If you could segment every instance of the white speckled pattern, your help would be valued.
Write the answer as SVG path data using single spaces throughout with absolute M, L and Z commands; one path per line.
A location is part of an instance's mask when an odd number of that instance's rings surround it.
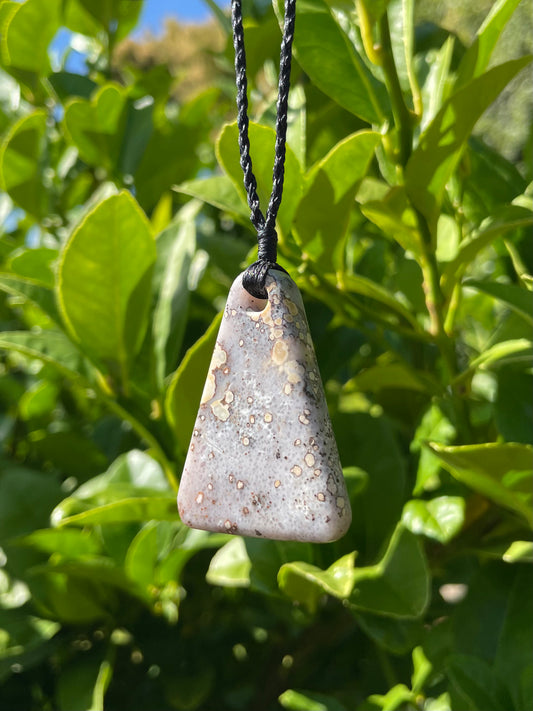
M 351 523 L 351 511 L 301 296 L 294 282 L 283 272 L 270 269 L 267 279 L 268 301 L 254 300 L 242 286 L 242 274 L 232 285 L 217 339 L 179 489 L 178 507 L 183 523 L 195 528 L 272 539 L 324 542 L 340 539 Z

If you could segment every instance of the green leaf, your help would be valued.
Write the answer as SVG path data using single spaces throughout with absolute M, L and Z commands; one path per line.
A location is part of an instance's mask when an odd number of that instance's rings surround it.
M 214 320 L 206 332 L 186 353 L 179 367 L 175 372 L 170 381 L 165 396 L 165 411 L 167 419 L 175 434 L 179 448 L 183 453 L 187 451 L 194 426 L 201 397 L 222 317 L 222 312 Z
M 438 487 L 440 482 L 438 475 L 441 465 L 439 460 L 425 444 L 429 440 L 435 440 L 443 444 L 451 444 L 456 436 L 456 430 L 437 403 L 432 403 L 423 416 L 410 446 L 411 452 L 419 454 L 416 483 L 412 493 L 418 497 L 426 490 L 432 490 Z
M 28 535 L 17 540 L 17 544 L 28 546 L 50 554 L 58 554 L 65 558 L 71 558 L 75 559 L 87 555 L 98 555 L 101 551 L 101 545 L 89 530 L 65 529 L 43 529 L 34 531 Z
M 0 348 L 34 358 L 53 366 L 60 372 L 70 378 L 78 379 L 85 370 L 84 358 L 67 337 L 60 331 L 47 330 L 39 332 L 26 331 L 14 332 L 3 332 L 0 336 Z
M 524 562 L 525 563 L 533 563 L 533 541 L 514 541 L 508 548 L 503 555 L 503 560 L 508 563 Z
M 66 104 L 63 122 L 66 134 L 78 150 L 81 159 L 89 165 L 105 168 L 108 172 L 113 170 L 118 161 L 122 143 L 124 112 L 127 98 L 125 89 L 117 84 L 113 83 L 108 83 L 96 90 L 90 100 L 78 98 L 73 99 Z
M 147 324 L 147 313 L 150 301 L 150 279 L 157 252 L 148 221 L 136 202 L 129 193 L 124 191 L 103 201 L 91 211 L 73 233 L 64 248 L 60 258 L 58 273 L 58 298 L 61 314 L 74 338 L 93 357 L 107 365 L 113 375 L 119 375 L 123 386 L 127 383 L 130 364 L 133 357 L 140 348 Z
M 161 522 L 151 521 L 144 525 L 134 538 L 129 546 L 124 564 L 125 573 L 143 589 L 147 589 L 155 584 L 155 569 L 161 547 Z
M 48 55 L 48 47 L 60 26 L 60 11 L 61 0 L 48 0 L 45 4 L 40 0 L 25 0 L 11 15 L 3 29 L 2 47 L 1 56 L 4 65 L 46 76 L 50 70 Z
M 95 37 L 103 31 L 110 32 L 115 24 L 113 29 L 115 40 L 119 40 L 125 37 L 136 25 L 143 5 L 142 1 L 120 0 L 67 0 L 64 10 L 64 24 L 73 31 L 82 34 Z
M 458 702 L 465 711 L 507 711 L 508 707 L 503 704 L 501 699 L 502 693 L 502 684 L 488 664 L 479 658 L 466 655 L 452 654 L 447 661 L 447 674 L 458 695 Z
M 53 288 L 55 281 L 55 277 L 52 265 L 58 255 L 57 249 L 42 247 L 17 250 L 10 255 L 9 263 L 9 267 L 14 274 L 33 280 L 49 288 Z
M 473 279 L 468 279 L 463 282 L 464 285 L 482 292 L 504 303 L 511 309 L 517 313 L 529 323 L 533 325 L 533 300 L 530 291 L 513 284 L 504 284 L 492 281 L 480 281 Z
M 382 648 L 396 655 L 404 655 L 408 653 L 423 639 L 424 627 L 421 620 L 401 619 L 357 611 L 354 616 L 364 632 Z
M 9 465 L 4 467 L 0 473 L 0 539 L 3 545 L 11 539 L 29 533 L 33 530 L 47 526 L 50 512 L 61 497 L 61 492 L 59 484 L 55 477 L 18 466 Z
M 350 599 L 356 610 L 362 610 L 399 618 L 417 618 L 423 614 L 429 602 L 430 596 L 430 576 L 425 556 L 419 539 L 399 523 L 382 558 L 376 565 L 360 568 L 355 568 L 353 572 L 354 586 Z
M 212 558 L 206 576 L 206 581 L 211 584 L 227 587 L 250 587 L 250 575 L 251 563 L 247 553 L 245 543 L 241 537 L 235 537 L 223 546 Z
M 83 502 L 73 499 L 67 499 L 54 509 L 51 519 L 53 526 L 63 526 L 74 525 L 79 526 L 140 522 L 148 521 L 153 519 L 163 521 L 179 521 L 175 496 L 151 494 L 145 496 L 130 487 L 112 487 L 109 492 L 109 498 L 116 498 L 116 500 L 106 504 L 93 506 L 89 503 Z
M 455 478 L 499 505 L 506 507 L 518 513 L 533 526 L 533 515 L 530 508 L 531 490 L 531 478 L 533 474 L 533 448 L 527 445 L 513 444 L 499 444 L 493 443 L 455 447 L 448 447 L 429 442 L 428 447 L 440 460 L 442 464 Z
M 530 604 L 533 581 L 533 571 L 530 565 L 509 565 L 498 561 L 485 564 L 470 581 L 467 596 L 457 608 L 453 621 L 453 648 L 455 653 L 477 659 L 487 666 L 497 686 L 493 686 L 488 678 L 485 685 L 479 680 L 506 711 L 510 708 L 528 708 L 522 697 L 524 688 L 517 670 L 533 669 L 533 649 L 531 645 L 531 630 L 533 623 L 533 609 Z M 465 667 L 466 676 L 471 676 L 473 682 L 477 679 L 476 669 L 470 675 L 468 663 Z M 463 680 L 458 678 L 458 685 L 463 689 Z M 477 708 L 484 708 L 476 698 Z
M 434 395 L 438 393 L 440 389 L 439 384 L 427 373 L 415 370 L 403 362 L 378 362 L 377 365 L 367 368 L 346 383 L 344 389 L 348 392 L 360 391 L 367 392 L 378 392 L 389 389 L 410 390 L 416 392 Z
M 491 56 L 501 33 L 521 0 L 500 0 L 492 5 L 489 12 L 478 31 L 475 39 L 463 57 L 459 66 L 454 86 L 456 90 L 484 72 L 488 65 Z
M 246 219 L 249 217 L 249 210 L 243 196 L 237 189 L 231 179 L 226 175 L 217 175 L 201 179 L 187 181 L 173 187 L 175 191 L 185 194 L 203 201 L 217 208 L 240 216 Z
M 294 46 L 296 58 L 303 69 L 317 87 L 341 106 L 370 124 L 382 124 L 389 112 L 384 86 L 376 80 L 359 55 L 351 41 L 336 21 L 325 0 L 300 0 L 297 5 L 296 20 L 298 31 L 295 35 Z M 277 0 L 274 6 L 280 19 L 283 13 L 280 8 L 281 2 Z
M 51 412 L 57 402 L 58 388 L 54 383 L 47 380 L 43 380 L 36 383 L 26 390 L 19 402 L 19 416 L 24 420 L 29 420 L 46 414 Z
M 455 38 L 453 36 L 449 36 L 438 51 L 429 52 L 426 57 L 426 61 L 428 65 L 428 73 L 422 89 L 422 99 L 424 108 L 421 119 L 420 126 L 421 130 L 425 130 L 434 118 L 441 107 L 449 85 L 450 79 L 450 69 L 453 55 Z
M 378 201 L 370 200 L 361 206 L 362 213 L 382 230 L 386 236 L 396 241 L 406 251 L 412 252 L 416 256 L 420 257 L 421 249 L 417 218 L 415 212 L 409 204 L 404 187 L 397 186 L 392 188 L 384 198 Z
M 356 465 L 367 474 L 367 486 L 352 500 L 352 523 L 348 534 L 353 548 L 359 551 L 359 562 L 375 561 L 386 545 L 400 517 L 405 498 L 406 475 L 404 458 L 397 442 L 395 433 L 388 419 L 371 410 L 362 411 L 355 409 L 354 413 L 343 412 L 334 414 L 333 425 L 341 459 L 346 467 Z M 387 497 L 383 496 L 383 491 L 387 491 Z M 378 458 L 376 452 L 381 453 Z M 370 403 L 366 407 L 370 409 Z
M 479 252 L 491 244 L 498 237 L 508 232 L 527 227 L 533 224 L 533 216 L 530 210 L 517 205 L 508 205 L 501 209 L 493 211 L 493 214 L 486 218 L 478 229 L 469 234 L 467 238 L 460 243 L 456 256 L 443 267 L 442 274 L 442 289 L 449 294 L 453 285 L 462 274 L 464 270 L 475 258 Z
M 142 207 L 147 211 L 151 210 L 157 203 L 163 193 L 177 183 L 181 183 L 194 175 L 199 164 L 197 149 L 198 142 L 204 136 L 198 126 L 181 123 L 173 124 L 167 123 L 158 127 L 153 131 L 135 171 L 134 180 L 136 191 L 136 197 Z
M 477 370 L 487 370 L 502 367 L 511 363 L 521 363 L 530 364 L 533 353 L 533 341 L 526 339 L 513 339 L 497 343 L 472 360 L 467 370 L 458 375 L 453 384 L 461 382 Z
M 55 322 L 60 325 L 61 321 L 55 301 L 54 293 L 51 289 L 32 279 L 22 278 L 8 274 L 0 274 L 0 289 L 8 294 L 18 297 L 24 302 L 31 302 L 40 309 Z
M 278 575 L 278 583 L 281 590 L 289 597 L 306 605 L 311 613 L 316 611 L 318 601 L 325 593 L 338 598 L 344 599 L 349 597 L 353 587 L 354 575 L 354 563 L 356 552 L 344 556 L 331 565 L 327 570 L 322 570 L 316 566 L 303 562 L 286 563 L 280 569 Z
M 298 691 L 291 689 L 287 689 L 277 698 L 282 707 L 291 711 L 346 711 L 346 707 L 333 697 L 331 696 L 310 691 Z
M 61 101 L 65 102 L 72 97 L 80 97 L 88 100 L 99 86 L 91 79 L 88 76 L 65 71 L 59 71 L 49 75 L 48 80 L 54 89 Z
M 118 523 L 155 520 L 178 520 L 175 496 L 168 492 L 168 483 L 159 464 L 144 452 L 133 450 L 119 457 L 104 474 L 94 477 L 82 485 L 56 507 L 51 515 L 51 521 L 54 526 Z
M 254 173 L 257 180 L 257 191 L 264 214 L 268 205 L 272 189 L 272 173 L 276 138 L 274 129 L 251 122 L 249 128 L 250 150 L 253 162 Z M 277 220 L 281 231 L 284 236 L 289 233 L 296 209 L 302 193 L 302 176 L 300 164 L 291 148 L 287 146 L 285 162 L 284 193 Z M 220 134 L 216 146 L 216 152 L 218 161 L 237 189 L 244 201 L 246 201 L 239 155 L 237 123 L 225 124 Z
M 405 181 L 407 192 L 414 205 L 428 220 L 433 232 L 436 226 L 436 221 L 445 186 L 458 164 L 465 144 L 476 122 L 514 76 L 530 62 L 531 57 L 523 57 L 494 67 L 481 76 L 474 79 L 451 96 L 445 103 L 433 120 L 422 134 L 417 147 L 412 154 L 405 169 Z
M 81 658 L 75 658 L 63 665 L 58 680 L 56 695 L 58 706 L 58 711 L 103 711 L 105 692 L 110 682 L 113 670 L 109 659 L 102 660 L 100 652 L 90 652 L 89 654 L 85 653 Z
M 196 246 L 196 226 L 195 221 L 201 204 L 194 201 L 188 203 L 180 212 L 176 220 L 157 238 L 158 262 L 164 257 L 165 264 L 157 301 L 153 314 L 152 327 L 152 334 L 156 359 L 156 374 L 161 388 L 166 375 L 175 367 L 180 352 L 188 314 L 189 293 L 188 274 Z
M 442 496 L 428 501 L 420 500 L 412 500 L 406 503 L 402 516 L 402 522 L 413 534 L 422 534 L 443 544 L 451 540 L 460 530 L 464 521 L 465 502 L 462 497 Z
M 16 203 L 25 210 L 39 219 L 48 213 L 49 192 L 43 189 L 43 177 L 42 172 L 43 166 L 42 155 L 46 132 L 46 111 L 38 110 L 19 119 L 11 128 L 3 140 L 0 149 L 0 187 L 7 192 Z
M 348 228 L 350 215 L 358 185 L 366 173 L 376 147 L 381 139 L 380 134 L 370 131 L 360 131 L 342 140 L 320 161 L 313 166 L 306 176 L 307 187 L 303 196 L 298 205 L 294 219 L 294 230 L 296 238 L 302 250 L 314 260 L 320 261 L 323 271 L 331 271 L 342 268 L 344 253 L 344 238 Z
M 346 291 L 355 293 L 372 299 L 384 306 L 395 315 L 399 316 L 415 330 L 419 330 L 417 321 L 408 308 L 403 305 L 396 297 L 385 288 L 379 284 L 361 275 L 347 273 L 342 275 L 342 279 L 343 285 Z

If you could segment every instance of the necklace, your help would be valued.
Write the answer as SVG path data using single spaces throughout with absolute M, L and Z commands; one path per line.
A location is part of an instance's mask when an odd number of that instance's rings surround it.
M 235 55 L 240 159 L 251 216 L 258 238 L 258 260 L 235 280 L 230 290 L 207 378 L 178 493 L 178 507 L 182 521 L 193 528 L 273 539 L 324 542 L 339 539 L 352 522 L 350 506 L 302 299 L 296 284 L 277 262 L 277 237 L 275 225 L 283 190 L 288 101 L 296 0 L 285 0 L 285 15 L 280 57 L 273 187 L 266 214 L 261 211 L 250 153 L 246 63 L 241 0 L 232 0 L 232 20 Z

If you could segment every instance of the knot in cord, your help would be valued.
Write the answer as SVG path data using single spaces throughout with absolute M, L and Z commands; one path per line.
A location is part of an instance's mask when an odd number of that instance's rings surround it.
M 280 65 L 277 108 L 275 153 L 273 171 L 273 185 L 266 216 L 261 212 L 257 190 L 257 182 L 253 173 L 248 132 L 249 125 L 248 110 L 246 60 L 242 14 L 242 0 L 232 0 L 232 21 L 236 79 L 240 160 L 252 223 L 257 228 L 258 244 L 258 260 L 245 271 L 242 282 L 245 289 L 256 298 L 268 298 L 265 286 L 268 269 L 285 270 L 277 264 L 277 236 L 275 228 L 276 217 L 281 203 L 284 179 L 284 168 L 291 65 L 296 9 L 296 0 L 285 0 L 285 16 L 280 55 Z
M 265 287 L 267 274 L 269 269 L 275 269 L 287 273 L 285 269 L 277 264 L 277 234 L 275 228 L 269 225 L 265 224 L 258 231 L 258 260 L 248 267 L 243 275 L 242 283 L 244 288 L 253 296 L 260 299 L 266 299 L 268 295 Z

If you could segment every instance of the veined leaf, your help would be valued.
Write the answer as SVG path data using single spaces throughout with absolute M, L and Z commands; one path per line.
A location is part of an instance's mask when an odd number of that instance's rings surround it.
M 48 47 L 60 25 L 60 10 L 61 0 L 48 0 L 45 4 L 40 0 L 24 0 L 10 16 L 3 29 L 2 48 L 1 54 L 3 63 L 8 66 L 46 76 L 50 70 L 48 55 Z
M 370 131 L 360 131 L 339 142 L 325 157 L 311 168 L 306 178 L 307 187 L 303 196 L 298 205 L 294 219 L 294 229 L 297 240 L 302 249 L 315 261 L 320 261 L 323 271 L 332 271 L 342 268 L 344 252 L 344 239 L 348 227 L 350 214 L 359 182 L 365 175 L 377 145 L 381 139 L 380 134 Z
M 531 57 L 523 57 L 494 67 L 481 76 L 477 77 L 450 96 L 441 109 L 420 137 L 419 144 L 412 154 L 406 167 L 405 180 L 407 192 L 413 203 L 428 220 L 433 232 L 436 227 L 436 221 L 445 186 L 457 165 L 466 142 L 476 122 L 516 74 L 531 62 Z
M 430 593 L 430 576 L 424 552 L 419 540 L 399 523 L 394 533 L 384 556 L 376 565 L 353 569 L 354 587 L 349 599 L 355 608 L 399 618 L 415 618 L 421 616 L 429 603 Z
M 264 215 L 266 212 L 272 189 L 272 181 L 273 159 L 275 151 L 275 132 L 272 128 L 251 122 L 249 126 L 250 150 L 258 188 L 257 190 Z M 291 148 L 287 145 L 285 164 L 284 194 L 278 215 L 278 223 L 283 235 L 287 235 L 290 230 L 296 208 L 302 193 L 302 176 L 300 164 Z M 238 144 L 238 132 L 236 123 L 225 125 L 218 139 L 216 147 L 217 159 L 233 183 L 246 204 L 246 200 L 240 163 Z
M 296 24 L 298 28 L 294 42 L 295 53 L 299 63 L 320 90 L 347 110 L 371 124 L 381 124 L 390 112 L 384 88 L 374 77 L 364 63 L 350 40 L 333 17 L 330 9 L 324 0 L 298 0 L 296 11 Z M 277 0 L 274 6 L 280 19 L 283 14 L 281 9 L 282 3 Z
M 428 443 L 429 448 L 440 460 L 443 466 L 457 479 L 497 504 L 513 510 L 524 518 L 533 526 L 533 515 L 530 504 L 532 496 L 531 484 L 533 473 L 533 447 L 525 445 L 509 443 L 501 444 L 492 443 L 454 447 L 443 446 L 435 443 Z
M 0 185 L 11 197 L 22 208 L 39 219 L 48 213 L 49 194 L 42 186 L 42 172 L 43 166 L 42 157 L 43 145 L 46 133 L 46 111 L 38 110 L 20 119 L 9 130 L 0 147 Z
M 202 179 L 187 181 L 173 187 L 175 191 L 197 198 L 219 209 L 242 216 L 243 218 L 248 219 L 249 215 L 249 210 L 246 204 L 244 196 L 237 189 L 233 181 L 226 175 L 217 175 Z
M 153 313 L 152 334 L 156 359 L 156 375 L 161 388 L 166 376 L 176 365 L 181 346 L 187 318 L 189 297 L 188 275 L 196 244 L 196 229 L 195 220 L 201 204 L 194 201 L 183 207 L 175 221 L 157 240 L 158 249 L 171 239 L 171 247 L 165 251 L 165 265 L 157 302 Z
M 165 395 L 165 411 L 167 419 L 174 431 L 180 448 L 183 453 L 187 451 L 192 433 L 199 405 L 221 320 L 222 312 L 214 320 L 206 332 L 186 353 L 179 367 L 175 372 L 170 381 Z
M 112 375 L 119 375 L 122 385 L 126 384 L 130 361 L 141 345 L 147 323 L 147 314 L 150 298 L 150 278 L 156 255 L 155 243 L 147 219 L 132 196 L 124 191 L 103 201 L 88 214 L 66 243 L 60 258 L 58 273 L 58 300 L 61 314 L 74 338 L 90 355 L 106 365 Z
M 486 69 L 493 51 L 500 35 L 521 0 L 497 0 L 492 6 L 487 16 L 478 31 L 475 39 L 461 60 L 454 86 L 455 91 L 474 78 L 480 76 Z
M 84 370 L 83 356 L 67 337 L 62 332 L 55 330 L 44 330 L 39 332 L 25 331 L 3 332 L 0 336 L 0 348 L 18 353 L 54 366 L 57 370 L 68 377 L 77 379 Z
M 463 282 L 464 285 L 478 290 L 502 302 L 525 319 L 528 323 L 533 324 L 533 300 L 530 291 L 514 284 L 503 284 L 495 282 L 483 281 L 483 282 L 473 279 L 468 279 Z

